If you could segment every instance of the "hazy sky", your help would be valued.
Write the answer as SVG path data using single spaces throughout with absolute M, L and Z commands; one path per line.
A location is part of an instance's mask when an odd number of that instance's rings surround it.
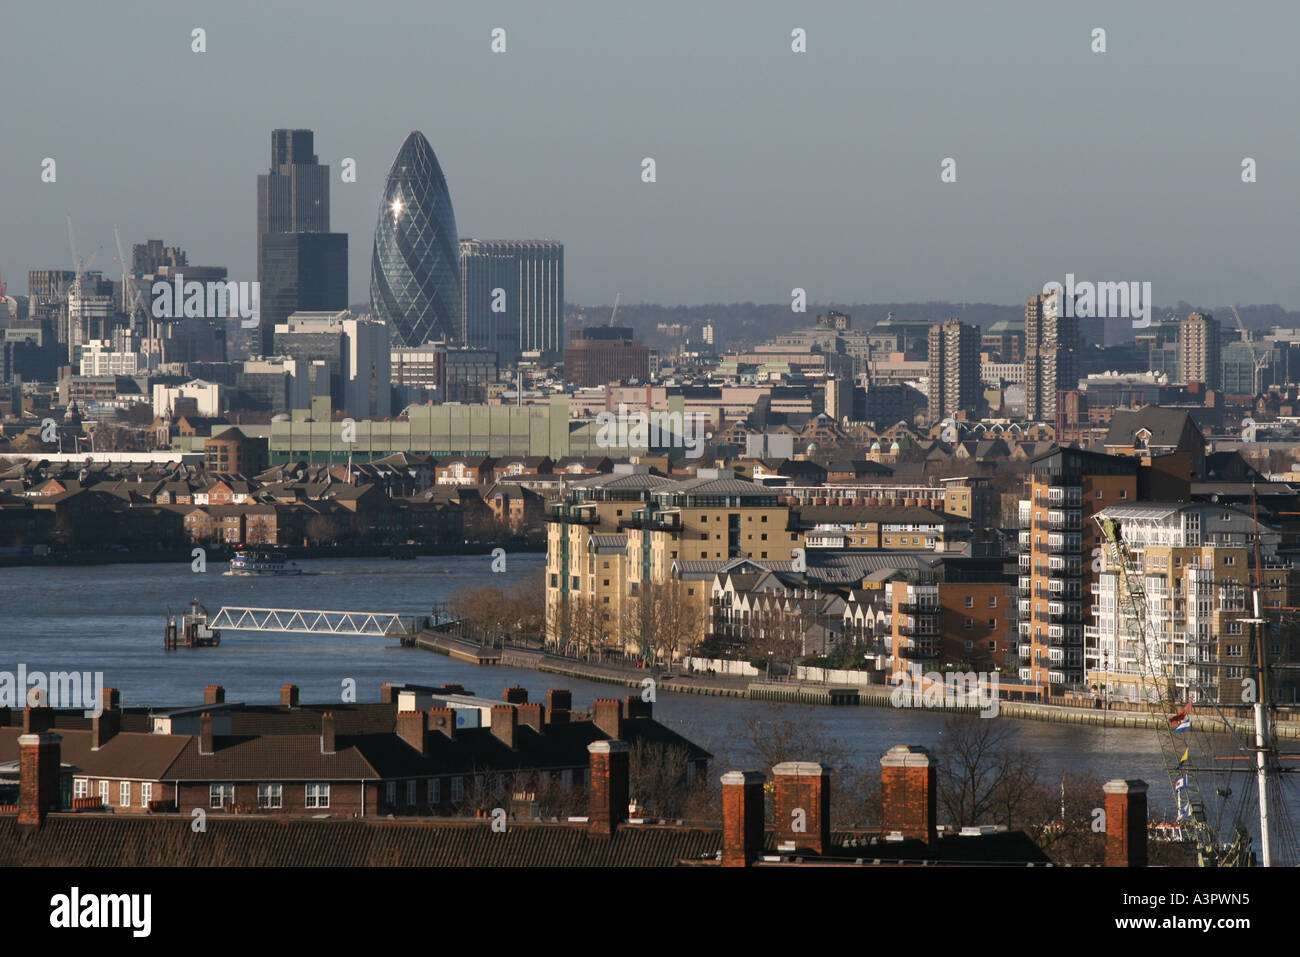
M 14 293 L 25 291 L 27 269 L 70 266 L 65 217 L 72 214 L 82 254 L 107 273 L 116 272 L 113 225 L 128 244 L 153 237 L 187 249 L 192 263 L 229 266 L 232 279 L 255 279 L 255 181 L 267 168 L 272 127 L 311 127 L 320 159 L 333 166 L 332 229 L 349 233 L 351 301 L 367 301 L 372 235 L 383 178 L 406 134 L 417 128 L 429 138 L 447 175 L 460 235 L 487 238 L 558 238 L 566 244 L 568 301 L 681 303 L 786 301 L 797 285 L 816 303 L 943 299 L 1013 303 L 1071 271 L 1081 280 L 1151 280 L 1155 302 L 1300 304 L 1295 227 L 1300 199 L 1300 125 L 1296 120 L 1300 7 L 1292 3 L 838 2 L 441 2 L 222 0 L 218 3 L 6 3 L 0 57 L 0 266 Z M 343 157 L 356 158 L 358 183 L 338 181 Z M 1258 183 L 1241 183 L 1242 157 L 1258 161 Z M 57 159 L 57 183 L 40 182 L 42 158 Z M 506 29 L 507 53 L 490 53 L 492 28 Z M 807 53 L 791 53 L 791 29 L 807 30 Z M 657 160 L 657 183 L 641 182 L 642 157 Z M 190 52 L 194 27 L 207 29 L 207 53 Z M 956 159 L 957 182 L 939 182 L 944 157 Z M 1094 27 L 1106 29 L 1106 54 L 1090 51 Z

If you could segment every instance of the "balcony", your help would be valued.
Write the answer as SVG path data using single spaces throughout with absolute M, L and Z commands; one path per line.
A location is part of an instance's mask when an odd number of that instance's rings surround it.
M 1029 568 L 1031 565 L 1031 554 L 1027 552 L 1021 552 L 1018 557 L 1018 562 L 1021 568 Z
M 940 647 L 938 642 L 918 642 L 899 649 L 900 657 L 910 660 L 933 660 L 940 658 Z
M 930 615 L 939 615 L 940 607 L 937 602 L 928 602 L 904 601 L 897 606 L 899 611 L 904 614 L 913 615 L 919 614 Z
M 933 624 L 919 625 L 921 624 L 914 624 L 910 625 L 902 625 L 898 626 L 898 634 L 910 637 L 928 637 L 932 636 L 936 637 L 940 634 L 937 625 Z

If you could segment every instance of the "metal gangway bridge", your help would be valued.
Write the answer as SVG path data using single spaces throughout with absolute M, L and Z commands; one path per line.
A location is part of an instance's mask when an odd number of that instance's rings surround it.
M 220 609 L 209 623 L 209 627 L 262 632 L 287 632 L 308 634 L 389 637 L 411 640 L 423 629 L 439 625 L 446 616 L 436 610 L 433 615 L 401 615 L 396 613 L 291 609 L 227 606 Z

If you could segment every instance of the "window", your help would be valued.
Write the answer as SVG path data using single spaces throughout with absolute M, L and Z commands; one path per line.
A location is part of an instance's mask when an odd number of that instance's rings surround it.
M 152 782 L 144 782 L 141 786 L 141 807 L 147 809 L 152 800 Z
M 88 796 L 88 780 L 79 778 L 74 781 L 74 798 L 83 798 Z
M 1230 644 L 1225 646 L 1225 657 L 1236 658 L 1242 657 L 1243 647 L 1241 644 Z
M 974 604 L 973 596 L 967 595 L 965 598 L 965 608 L 973 608 Z
M 411 780 L 407 782 L 406 795 L 406 802 L 408 806 L 412 806 L 416 805 L 418 800 L 417 795 L 417 781 Z
M 991 653 L 996 651 L 996 641 L 990 640 L 988 643 L 988 649 Z
M 277 783 L 273 784 L 258 784 L 258 807 L 267 809 L 282 808 L 282 784 Z
M 386 787 L 386 802 L 391 807 L 396 805 L 397 795 L 397 787 L 396 782 L 387 782 Z
M 973 641 L 969 639 L 965 641 L 965 649 L 968 653 L 973 650 Z
M 463 800 L 464 794 L 464 781 L 462 777 L 458 776 L 452 778 L 451 787 L 451 795 L 453 803 L 458 803 Z
M 129 806 L 131 801 L 131 786 L 129 781 L 124 781 L 119 783 L 119 804 L 124 807 Z
M 988 601 L 988 608 L 997 608 L 997 597 L 994 595 L 990 595 Z
M 108 807 L 109 801 L 109 781 L 100 781 L 98 790 L 101 804 Z
M 220 783 L 215 783 L 210 785 L 210 808 L 217 809 L 221 809 L 234 802 L 234 785 L 229 783 L 224 784 Z
M 996 628 L 996 619 L 988 619 L 988 626 L 991 630 Z
M 330 785 L 326 783 L 308 783 L 306 787 L 305 804 L 306 808 L 328 808 L 330 804 Z
M 433 805 L 441 804 L 441 782 L 439 778 L 429 779 L 428 786 L 429 803 Z
M 1103 490 L 1097 489 L 1095 493 L 1095 498 L 1099 500 L 1103 498 Z
M 1126 499 L 1127 495 L 1127 490 L 1121 489 L 1118 494 L 1120 500 Z
M 761 523 L 765 523 L 768 521 L 768 517 L 765 513 L 763 516 L 762 514 L 761 519 L 760 518 Z
M 964 627 L 967 630 L 972 630 L 974 626 L 973 619 L 966 617 Z

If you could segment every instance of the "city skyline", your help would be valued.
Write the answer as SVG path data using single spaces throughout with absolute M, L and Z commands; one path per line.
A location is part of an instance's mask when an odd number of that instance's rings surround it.
M 1288 29 L 1251 30 L 1246 19 L 1199 4 L 1174 22 L 1157 11 L 1102 5 L 1086 14 L 1052 14 L 1014 3 L 996 31 L 978 10 L 943 7 L 937 32 L 908 10 L 871 14 L 835 4 L 804 14 L 760 3 L 742 14 L 669 6 L 617 16 L 594 5 L 561 25 L 518 5 L 442 21 L 415 7 L 297 13 L 291 22 L 305 44 L 343 23 L 352 53 L 384 59 L 383 111 L 366 110 L 362 85 L 328 59 L 295 62 L 293 92 L 267 99 L 265 88 L 288 80 L 268 45 L 290 14 L 271 14 L 269 30 L 253 30 L 254 8 L 237 3 L 203 16 L 208 52 L 190 52 L 189 24 L 148 18 L 122 33 L 123 18 L 87 7 L 87 29 L 64 41 L 44 11 L 17 11 L 7 32 L 24 40 L 0 68 L 7 87 L 26 90 L 10 122 L 28 133 L 0 145 L 0 204 L 24 229 L 0 237 L 0 268 L 16 293 L 28 271 L 68 265 L 64 217 L 72 215 L 88 252 L 111 245 L 114 224 L 134 241 L 162 234 L 200 261 L 225 264 L 233 279 L 253 278 L 256 252 L 247 241 L 248 177 L 264 169 L 266 129 L 312 128 L 333 184 L 332 229 L 367 236 L 393 143 L 414 127 L 427 132 L 455 189 L 464 234 L 562 237 L 568 250 L 570 301 L 692 303 L 785 300 L 796 285 L 819 303 L 932 299 L 1012 303 L 1064 273 L 1151 281 L 1157 301 L 1300 303 L 1285 224 L 1297 213 L 1287 162 L 1300 151 L 1288 125 L 1267 122 L 1294 73 L 1282 43 Z M 64 42 L 140 53 L 111 60 L 117 82 L 63 84 L 23 84 L 22 74 L 66 52 Z M 117 89 L 151 85 L 155 70 L 173 78 L 162 100 L 179 102 L 168 135 L 147 144 L 118 117 Z M 355 239 L 349 260 L 350 288 L 366 288 L 369 256 Z M 1197 117 L 1217 131 L 1212 141 L 1188 135 L 1187 122 Z M 49 122 L 75 108 L 82 119 L 69 131 Z M 507 30 L 507 52 L 492 54 L 490 30 Z M 1107 53 L 1090 50 L 1090 32 L 1107 29 Z M 56 183 L 39 180 L 46 156 L 58 161 Z M 790 32 L 807 31 L 807 53 L 792 53 Z M 1258 182 L 1240 181 L 1246 157 L 1258 162 Z M 956 182 L 940 182 L 943 159 L 956 159 Z M 356 160 L 356 183 L 340 178 L 344 158 Z M 656 182 L 641 182 L 646 157 L 656 159 Z M 252 59 L 271 64 L 266 74 L 238 69 Z M 430 87 L 469 91 L 428 100 Z M 87 48 L 87 65 L 106 55 Z

